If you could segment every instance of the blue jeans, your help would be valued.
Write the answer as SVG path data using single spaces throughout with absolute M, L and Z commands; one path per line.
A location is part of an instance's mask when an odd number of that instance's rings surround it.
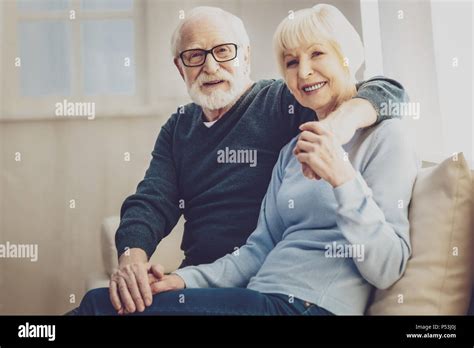
M 197 315 L 201 316 L 208 315 L 333 315 L 329 311 L 308 302 L 281 294 L 266 294 L 244 288 L 191 288 L 160 293 L 153 296 L 153 303 L 142 312 L 136 312 L 131 315 Z M 84 297 L 76 313 L 80 315 L 118 315 L 110 301 L 108 288 L 97 288 L 89 291 Z

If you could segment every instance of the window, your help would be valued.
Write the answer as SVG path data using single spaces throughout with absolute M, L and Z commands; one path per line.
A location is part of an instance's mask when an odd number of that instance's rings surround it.
M 144 1 L 135 0 L 18 0 L 4 2 L 4 17 L 5 21 L 3 59 L 5 78 L 3 82 L 4 118 L 13 119 L 54 117 L 56 103 L 66 100 L 73 102 L 95 102 L 98 114 L 104 115 L 135 113 L 137 108 L 144 105 L 144 90 L 146 77 L 144 32 L 145 28 Z

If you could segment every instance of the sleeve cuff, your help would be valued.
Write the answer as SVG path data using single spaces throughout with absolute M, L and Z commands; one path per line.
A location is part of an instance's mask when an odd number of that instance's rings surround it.
M 200 287 L 198 283 L 195 278 L 195 272 L 192 268 L 194 267 L 184 267 L 186 268 L 179 269 L 171 273 L 171 274 L 175 274 L 179 276 L 183 279 L 186 288 L 198 288 Z
M 144 250 L 147 255 L 148 259 L 150 259 L 156 249 L 156 245 L 153 240 L 148 231 L 144 231 L 140 229 L 129 230 L 125 230 L 120 228 L 116 231 L 115 241 L 118 257 L 120 257 L 127 249 L 138 248 Z
M 356 95 L 352 98 L 360 98 L 368 101 L 372 105 L 376 112 L 377 118 L 376 122 L 373 124 L 375 125 L 381 122 L 383 118 L 387 117 L 390 118 L 390 116 L 381 116 L 381 106 L 389 97 L 384 89 L 375 82 L 366 82 L 364 85 L 365 88 L 359 88 Z
M 357 172 L 355 177 L 349 181 L 338 187 L 334 188 L 334 194 L 340 210 L 348 210 L 359 209 L 365 201 L 367 199 L 372 196 L 372 192 L 359 172 Z

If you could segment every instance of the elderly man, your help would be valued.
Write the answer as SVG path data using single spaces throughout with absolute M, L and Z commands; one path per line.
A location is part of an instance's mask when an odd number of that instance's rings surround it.
M 252 81 L 250 77 L 250 49 L 248 36 L 240 18 L 218 8 L 200 7 L 193 10 L 179 23 L 172 38 L 172 51 L 175 64 L 194 102 L 178 109 L 162 128 L 155 145 L 150 166 L 136 192 L 124 201 L 121 211 L 121 222 L 116 234 L 116 244 L 119 256 L 119 268 L 111 277 L 109 292 L 111 302 L 119 314 L 141 312 L 152 303 L 151 282 L 163 276 L 162 270 L 147 263 L 159 242 L 170 233 L 182 213 L 186 220 L 182 247 L 186 255 L 182 266 L 209 263 L 243 245 L 256 226 L 260 206 L 281 148 L 298 134 L 300 124 L 316 120 L 314 112 L 299 105 L 281 80 Z M 358 95 L 343 105 L 318 124 L 336 134 L 341 143 L 349 142 L 356 129 L 369 126 L 382 120 L 377 111 L 380 104 L 387 101 L 399 102 L 405 99 L 403 88 L 394 80 L 375 78 L 358 85 Z M 316 175 L 307 168 L 302 168 L 309 178 Z M 325 86 L 305 86 L 313 91 Z

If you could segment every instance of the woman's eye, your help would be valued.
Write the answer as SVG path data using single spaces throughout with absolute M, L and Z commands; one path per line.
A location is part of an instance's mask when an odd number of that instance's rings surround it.
M 288 61 L 286 64 L 286 67 L 289 67 L 297 64 L 297 61 L 295 60 L 290 60 L 292 61 Z
M 319 51 L 315 51 L 312 53 L 312 57 L 316 57 L 322 55 L 323 53 Z

